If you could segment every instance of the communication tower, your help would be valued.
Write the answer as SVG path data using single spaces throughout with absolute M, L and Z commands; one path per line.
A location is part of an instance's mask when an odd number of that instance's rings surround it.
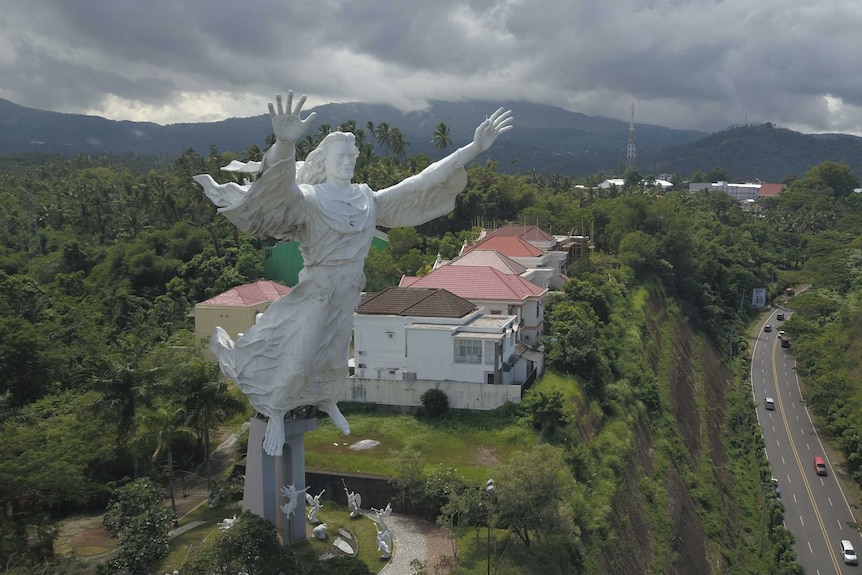
M 635 169 L 636 161 L 635 133 L 634 120 L 634 113 L 635 107 L 633 103 L 631 105 L 631 116 L 629 128 L 629 136 L 626 155 L 626 171 Z

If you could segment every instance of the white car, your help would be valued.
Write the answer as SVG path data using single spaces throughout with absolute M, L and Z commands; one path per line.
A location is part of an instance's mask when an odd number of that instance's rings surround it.
M 770 397 L 766 397 L 765 400 L 765 408 L 768 410 L 774 410 L 775 402 L 774 404 L 774 399 Z
M 840 550 L 845 564 L 855 565 L 858 564 L 857 556 L 854 548 L 849 540 L 842 540 L 840 543 Z

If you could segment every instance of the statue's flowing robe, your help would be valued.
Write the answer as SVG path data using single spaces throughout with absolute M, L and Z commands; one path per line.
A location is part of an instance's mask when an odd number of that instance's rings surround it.
M 364 263 L 377 225 L 389 228 L 422 224 L 453 210 L 456 195 L 466 187 L 467 177 L 457 152 L 396 185 L 374 193 L 366 184 L 352 184 L 347 188 L 328 183 L 313 185 L 293 184 L 297 164 L 290 158 L 271 165 L 249 186 L 216 183 L 207 175 L 194 177 L 223 214 L 241 230 L 252 235 L 299 242 L 304 262 L 296 287 L 273 303 L 253 326 L 234 342 L 218 327 L 210 343 L 224 374 L 236 383 L 248 397 L 253 407 L 269 418 L 264 445 L 277 445 L 274 455 L 280 455 L 283 441 L 283 418 L 288 411 L 303 406 L 334 406 L 348 376 L 348 354 L 354 314 L 365 282 Z

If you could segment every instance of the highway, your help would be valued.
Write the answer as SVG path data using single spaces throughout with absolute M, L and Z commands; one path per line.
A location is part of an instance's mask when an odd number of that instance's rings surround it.
M 752 351 L 751 375 L 753 395 L 769 461 L 775 478 L 779 481 L 782 501 L 785 507 L 785 525 L 794 535 L 798 561 L 809 575 L 836 575 L 862 572 L 862 567 L 845 565 L 838 546 L 842 539 L 850 540 L 858 553 L 862 553 L 862 536 L 846 524 L 855 518 L 812 422 L 802 396 L 791 349 L 782 349 L 777 338 L 783 322 L 777 320 L 777 315 L 782 312 L 789 319 L 790 311 L 777 308 L 771 312 L 765 323 L 772 326 L 772 332 L 760 331 Z M 828 475 L 820 476 L 814 472 L 813 461 L 814 456 L 824 457 Z M 774 410 L 767 410 L 764 403 L 767 396 L 774 399 Z

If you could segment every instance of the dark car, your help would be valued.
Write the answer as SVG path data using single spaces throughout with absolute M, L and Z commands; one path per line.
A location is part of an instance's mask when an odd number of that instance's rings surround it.
M 764 327 L 764 332 L 770 332 L 772 331 L 772 327 L 770 324 L 766 324 Z
M 785 319 L 785 314 L 783 313 L 778 313 L 776 317 L 778 321 L 784 321 Z

